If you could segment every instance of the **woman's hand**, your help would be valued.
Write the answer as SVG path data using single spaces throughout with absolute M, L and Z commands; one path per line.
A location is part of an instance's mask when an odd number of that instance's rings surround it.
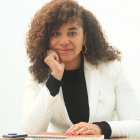
M 56 54 L 58 53 L 52 50 L 48 50 L 47 53 L 47 55 L 45 59 L 44 60 L 45 63 L 49 66 L 52 71 L 51 73 L 56 79 L 61 81 L 63 74 L 65 66 L 63 62 L 60 61 L 59 56 L 60 55 Z
M 91 124 L 83 122 L 81 122 L 79 123 L 74 125 L 69 128 L 66 132 L 67 135 L 100 135 L 101 134 L 101 130 L 99 126 L 95 124 Z

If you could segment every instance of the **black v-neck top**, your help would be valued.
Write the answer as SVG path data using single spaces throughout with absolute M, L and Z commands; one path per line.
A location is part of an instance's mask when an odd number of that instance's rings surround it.
M 88 97 L 87 92 L 85 79 L 84 74 L 83 65 L 80 65 L 82 66 L 78 69 L 74 70 L 65 70 L 63 75 L 62 82 L 63 80 L 62 88 L 64 100 L 67 110 L 69 117 L 73 124 L 78 123 L 83 121 L 84 122 L 88 122 L 89 118 L 89 112 Z

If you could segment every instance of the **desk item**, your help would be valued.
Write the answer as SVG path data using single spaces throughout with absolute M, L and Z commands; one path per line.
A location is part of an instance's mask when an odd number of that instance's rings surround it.
M 7 138 L 14 138 L 23 137 L 27 137 L 28 135 L 29 134 L 17 133 L 10 133 L 2 135 L 2 137 Z
M 65 139 L 66 137 L 67 136 L 54 135 L 50 135 L 46 134 L 48 135 L 29 135 L 28 138 L 30 139 L 25 139 L 28 140 L 32 140 L 31 138 L 33 138 L 33 140 L 36 140 L 34 139 L 36 138 L 41 140 L 45 140 L 41 138 L 47 138 L 60 139 Z
M 46 132 L 42 132 L 37 135 L 30 135 L 26 138 L 24 139 L 27 140 L 59 140 L 57 139 L 61 140 L 65 140 L 63 139 L 68 140 L 102 140 L 104 139 L 104 135 L 67 135 L 64 133 L 60 133 Z
M 25 137 L 12 138 L 8 138 L 0 137 L 0 140 L 25 140 Z

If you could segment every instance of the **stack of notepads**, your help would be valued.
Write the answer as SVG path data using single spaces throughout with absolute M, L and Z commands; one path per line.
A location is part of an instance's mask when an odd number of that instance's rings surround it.
M 27 140 L 65 140 L 63 139 L 70 140 L 102 140 L 104 139 L 104 135 L 67 135 L 63 133 L 57 133 L 47 132 L 43 132 L 38 135 L 30 135 L 24 139 Z

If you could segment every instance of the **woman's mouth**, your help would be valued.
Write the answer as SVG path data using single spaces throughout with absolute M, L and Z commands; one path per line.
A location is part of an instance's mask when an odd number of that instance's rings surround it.
M 72 49 L 57 49 L 57 52 L 61 55 L 67 55 L 72 52 Z

